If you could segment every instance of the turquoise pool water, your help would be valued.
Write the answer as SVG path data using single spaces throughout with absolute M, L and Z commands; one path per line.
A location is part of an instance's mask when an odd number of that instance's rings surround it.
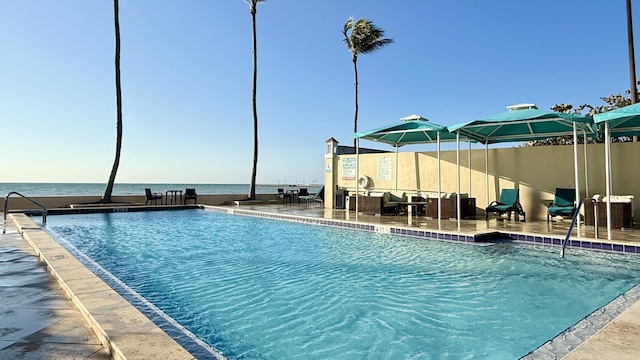
M 518 359 L 640 282 L 640 259 L 636 257 L 572 250 L 561 260 L 556 249 L 509 243 L 478 246 L 442 242 L 195 210 L 179 211 L 49 216 L 48 229 L 81 251 L 206 342 L 231 359 Z

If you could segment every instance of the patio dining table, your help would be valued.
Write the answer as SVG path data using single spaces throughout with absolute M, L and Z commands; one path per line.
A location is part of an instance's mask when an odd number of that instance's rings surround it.
M 408 220 L 408 224 L 412 224 L 412 218 L 413 214 L 418 215 L 418 210 L 420 205 L 425 207 L 425 216 L 426 214 L 426 210 L 427 202 L 425 201 L 419 201 L 415 202 L 411 201 L 412 202 L 398 202 L 398 205 L 405 208 L 406 210 Z
M 299 189 L 291 189 L 286 191 L 286 194 L 288 194 L 288 198 L 290 203 L 298 202 L 297 201 Z
M 179 189 L 179 190 L 170 189 L 172 190 L 166 190 L 165 193 L 165 205 L 179 205 L 183 204 L 183 199 L 182 201 L 183 194 L 183 190 Z

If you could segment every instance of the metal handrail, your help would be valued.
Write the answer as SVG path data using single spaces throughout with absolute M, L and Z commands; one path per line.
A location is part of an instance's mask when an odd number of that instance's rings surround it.
M 21 197 L 29 201 L 43 209 L 42 214 L 42 221 L 43 225 L 46 225 L 46 220 L 48 211 L 45 206 L 28 197 L 23 195 L 18 192 L 12 191 L 7 194 L 5 198 L 4 207 L 4 220 L 6 220 L 7 215 L 8 203 L 9 197 L 13 194 L 19 195 Z
M 565 239 L 563 240 L 560 254 L 562 258 L 563 257 L 564 257 L 565 248 L 567 243 L 568 243 L 570 235 L 576 222 L 580 215 L 580 210 L 585 200 L 586 199 L 581 199 L 579 202 L 577 207 L 575 211 L 567 234 Z

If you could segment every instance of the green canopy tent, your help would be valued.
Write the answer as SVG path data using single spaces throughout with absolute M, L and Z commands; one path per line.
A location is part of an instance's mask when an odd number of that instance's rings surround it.
M 605 142 L 605 165 L 607 206 L 607 229 L 608 239 L 611 239 L 611 204 L 609 200 L 612 192 L 611 175 L 611 154 L 610 145 L 612 136 L 627 136 L 640 135 L 640 103 L 630 105 L 603 113 L 594 115 L 594 122 L 604 134 Z
M 401 122 L 367 131 L 351 134 L 352 138 L 357 139 L 356 157 L 359 157 L 359 140 L 363 139 L 390 145 L 395 147 L 396 153 L 396 191 L 397 189 L 398 157 L 398 150 L 400 146 L 409 145 L 433 143 L 438 143 L 438 193 L 440 193 L 440 178 L 441 174 L 440 167 L 440 142 L 452 142 L 457 140 L 456 135 L 449 132 L 446 127 L 430 122 L 429 120 L 418 115 L 411 115 L 400 119 Z M 438 217 L 440 221 L 441 207 L 441 201 L 439 197 L 438 202 Z M 356 178 L 358 178 L 358 166 L 356 163 Z M 356 217 L 358 204 L 356 196 Z M 356 194 L 358 191 L 358 183 L 356 183 Z
M 352 138 L 359 139 L 363 139 L 388 144 L 397 147 L 406 145 L 430 143 L 435 143 L 439 134 L 441 141 L 455 141 L 456 136 L 448 131 L 446 127 L 430 122 L 429 120 L 418 115 L 411 115 L 400 119 L 400 123 L 393 124 L 362 132 L 352 134 Z
M 486 166 L 488 170 L 488 145 L 493 143 L 526 141 L 539 140 L 553 137 L 564 136 L 574 134 L 574 154 L 576 198 L 580 198 L 579 192 L 577 140 L 577 130 L 582 131 L 585 137 L 595 135 L 592 118 L 581 114 L 567 114 L 538 109 L 534 104 L 520 104 L 507 107 L 508 111 L 484 118 L 447 127 L 450 132 L 465 136 L 485 144 L 486 157 L 485 155 Z M 486 178 L 486 188 L 487 204 L 489 200 L 489 184 L 487 171 Z M 585 173 L 587 172 L 585 160 Z M 585 148 L 585 158 L 586 160 L 586 146 Z M 588 192 L 588 182 L 586 186 Z M 587 181 L 587 175 L 584 180 Z
M 474 139 L 485 144 L 490 143 L 526 141 L 537 140 L 573 134 L 574 128 L 593 134 L 593 121 L 591 117 L 579 114 L 567 114 L 538 109 L 534 104 L 521 104 L 506 107 L 510 110 L 495 115 L 448 127 L 449 131 L 456 132 Z

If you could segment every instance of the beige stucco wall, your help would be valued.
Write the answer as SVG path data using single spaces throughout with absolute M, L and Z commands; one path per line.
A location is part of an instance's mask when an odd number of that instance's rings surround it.
M 563 146 L 522 147 L 510 148 L 490 148 L 488 152 L 488 202 L 496 200 L 502 188 L 520 188 L 520 201 L 527 213 L 527 219 L 546 219 L 546 206 L 553 197 L 556 187 L 575 188 L 573 146 Z M 395 191 L 397 182 L 397 189 L 411 194 L 420 191 L 437 191 L 437 152 L 402 152 L 398 154 L 396 175 L 396 153 L 392 151 L 382 154 L 360 154 L 358 160 L 358 175 L 368 175 L 373 181 L 373 191 Z M 639 220 L 640 176 L 640 167 L 637 160 L 640 156 L 640 143 L 612 143 L 612 163 L 613 195 L 634 195 L 634 218 Z M 460 173 L 461 193 L 470 193 L 476 200 L 480 215 L 487 204 L 487 191 L 485 149 L 471 149 L 471 166 L 469 166 L 469 153 L 467 144 L 461 145 L 460 157 L 461 167 Z M 587 148 L 588 195 L 605 194 L 605 171 L 604 144 L 589 144 Z M 441 188 L 443 192 L 456 192 L 457 182 L 456 150 L 441 151 Z M 325 159 L 335 164 L 332 173 L 325 173 L 326 177 L 333 177 L 332 182 L 353 192 L 356 186 L 356 180 L 343 180 L 342 165 L 345 158 L 355 158 L 355 155 L 343 155 L 333 159 Z M 582 197 L 586 197 L 584 145 L 578 145 L 579 188 Z M 378 160 L 382 157 L 391 158 L 392 180 L 378 180 Z

